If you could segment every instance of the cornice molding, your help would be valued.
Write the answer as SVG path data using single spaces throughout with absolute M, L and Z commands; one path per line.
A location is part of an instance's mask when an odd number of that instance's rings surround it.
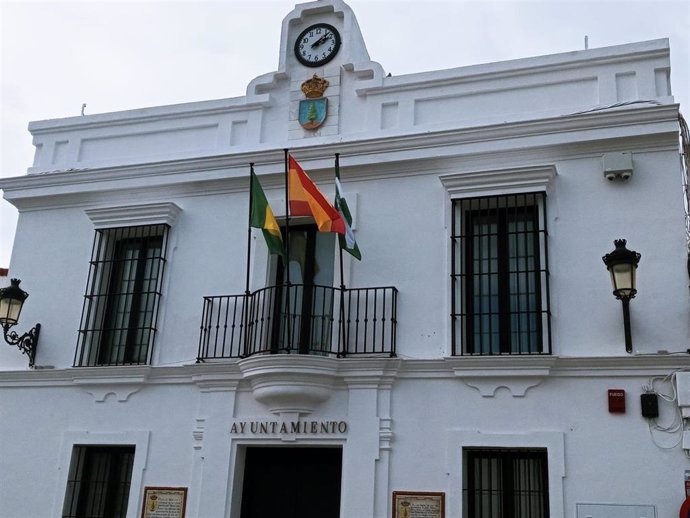
M 457 156 L 467 157 L 511 150 L 523 151 L 530 148 L 547 149 L 552 146 L 572 145 L 577 143 L 632 138 L 666 135 L 671 139 L 678 139 L 678 104 L 607 110 L 542 119 L 464 128 L 444 129 L 415 128 L 414 132 L 392 136 L 368 138 L 364 135 L 343 142 L 342 136 L 322 139 L 315 145 L 309 143 L 292 149 L 309 170 L 329 167 L 336 152 L 347 158 L 347 167 L 367 168 L 369 177 L 376 177 L 383 153 L 389 154 L 386 163 L 400 163 Z M 55 203 L 55 196 L 89 192 L 158 187 L 223 180 L 245 179 L 250 161 L 254 163 L 258 175 L 275 175 L 276 186 L 283 169 L 283 149 L 266 147 L 240 153 L 76 170 L 35 173 L 24 176 L 0 179 L 0 186 L 7 200 L 22 207 L 24 198 L 46 198 L 37 204 L 44 208 Z
M 250 102 L 247 97 L 239 97 L 160 106 L 154 107 L 58 119 L 53 119 L 30 122 L 29 131 L 33 136 L 60 131 L 79 131 L 107 127 L 147 123 L 168 120 L 178 120 L 193 117 L 201 117 L 224 114 L 232 112 L 257 110 L 270 105 L 268 94 L 267 95 L 253 96 Z
M 439 379 L 476 378 L 504 378 L 532 376 L 547 376 L 551 378 L 567 378 L 638 377 L 663 376 L 680 369 L 690 369 L 690 355 L 651 354 L 646 355 L 586 357 L 532 356 L 524 357 L 508 356 L 464 357 L 451 357 L 431 359 L 375 358 L 332 358 L 314 357 L 320 360 L 328 360 L 336 365 L 336 382 L 339 387 L 366 381 L 386 385 L 393 379 L 402 378 Z M 239 366 L 240 361 L 248 361 L 259 357 L 245 360 L 230 360 L 222 362 L 191 364 L 179 366 L 120 366 L 0 371 L 0 388 L 43 387 L 99 385 L 156 384 L 196 384 L 200 386 L 235 386 L 245 378 Z M 299 369 L 300 355 L 289 355 L 290 361 L 297 359 Z
M 585 67 L 592 69 L 599 66 L 636 60 L 660 58 L 669 58 L 669 45 L 667 39 L 658 39 L 639 43 L 526 58 L 446 69 L 430 72 L 422 72 L 386 78 L 385 84 L 381 84 L 361 87 L 355 91 L 359 96 L 376 95 L 383 95 L 429 87 L 430 82 L 436 88 L 446 87 L 461 84 L 482 81 L 503 80 L 516 77 L 568 70 Z
M 541 191 L 545 191 L 557 173 L 554 165 L 545 165 L 530 167 L 520 167 L 472 172 L 445 174 L 438 177 L 448 192 L 451 198 L 456 198 L 485 195 L 506 190 L 512 193 L 521 193 Z
M 86 209 L 85 212 L 94 225 L 96 229 L 137 226 L 142 225 L 149 225 L 164 224 L 172 227 L 177 217 L 182 210 L 179 206 L 171 202 L 155 203 L 128 205 Z

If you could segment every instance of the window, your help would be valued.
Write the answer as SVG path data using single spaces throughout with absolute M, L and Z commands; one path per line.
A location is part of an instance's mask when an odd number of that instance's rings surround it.
M 278 299 L 282 303 L 275 308 L 280 310 L 274 322 L 274 335 L 278 337 L 273 343 L 281 344 L 284 349 L 295 350 L 303 354 L 328 353 L 331 349 L 334 296 L 333 288 L 335 233 L 318 232 L 315 224 L 289 226 L 290 251 L 289 264 L 290 281 L 289 298 L 285 298 L 287 291 L 283 285 L 287 279 L 285 267 L 282 260 L 278 260 L 275 283 L 279 292 Z M 281 229 L 285 236 L 285 227 Z
M 543 192 L 453 200 L 452 247 L 452 332 L 453 354 L 480 355 L 505 354 L 537 354 L 550 352 L 550 330 L 548 304 L 548 280 L 546 258 L 545 198 Z
M 88 280 L 74 365 L 79 366 L 149 364 L 156 329 L 155 327 L 167 244 L 168 226 L 161 224 L 96 230 Z
M 470 448 L 464 450 L 464 492 L 463 505 L 465 518 L 548 518 L 549 514 L 547 454 L 546 449 L 476 449 Z
M 122 518 L 126 516 L 135 450 L 135 446 L 90 446 L 76 445 L 73 449 L 69 475 L 62 514 L 62 518 Z

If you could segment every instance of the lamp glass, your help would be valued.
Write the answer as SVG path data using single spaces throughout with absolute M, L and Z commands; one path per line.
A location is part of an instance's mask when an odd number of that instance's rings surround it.
M 0 324 L 7 325 L 16 325 L 19 319 L 19 316 L 24 302 L 13 298 L 5 297 L 0 299 Z
M 610 271 L 614 292 L 619 297 L 630 297 L 636 291 L 636 266 L 630 263 L 620 263 L 615 265 L 610 265 Z

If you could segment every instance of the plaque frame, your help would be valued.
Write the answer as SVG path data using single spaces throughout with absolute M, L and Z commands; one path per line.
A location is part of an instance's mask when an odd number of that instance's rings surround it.
M 437 502 L 440 512 L 433 518 L 445 518 L 445 492 L 408 491 L 393 491 L 392 496 L 392 514 L 393 518 L 417 518 L 412 510 L 407 516 L 403 516 L 402 513 L 398 513 L 398 502 L 402 502 L 403 500 L 414 501 L 428 501 Z
M 181 500 L 181 505 L 180 514 L 174 518 L 185 518 L 186 514 L 186 507 L 188 488 L 186 487 L 173 487 L 151 486 L 146 486 L 144 489 L 144 493 L 142 507 L 141 518 L 156 518 L 163 515 L 147 509 L 147 504 L 152 496 L 158 497 L 158 494 L 167 493 L 171 493 L 176 494 Z M 170 515 L 167 513 L 166 517 Z

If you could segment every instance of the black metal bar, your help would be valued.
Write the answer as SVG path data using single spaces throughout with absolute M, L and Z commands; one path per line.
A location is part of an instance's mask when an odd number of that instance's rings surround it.
M 250 267 L 251 245 L 251 231 L 253 200 L 253 190 L 254 164 L 253 161 L 250 165 L 249 194 L 247 234 L 247 258 L 246 267 L 245 290 L 245 296 L 249 297 L 250 293 L 249 289 L 250 279 Z M 246 331 L 247 323 L 247 310 L 248 312 L 247 303 L 243 304 L 242 324 Z M 247 335 L 245 331 L 245 340 L 246 342 Z
M 305 288 L 312 290 L 313 294 L 310 311 L 303 314 L 282 314 L 282 333 L 279 343 L 268 338 L 278 336 L 272 328 L 276 322 L 270 318 L 277 304 L 285 308 L 285 301 L 280 294 L 285 294 L 284 285 L 273 286 L 259 290 L 248 297 L 244 295 L 205 297 L 199 336 L 198 362 L 211 359 L 245 357 L 256 353 L 279 352 L 325 353 L 339 355 L 346 349 L 347 354 L 387 354 L 393 358 L 396 350 L 397 302 L 397 288 L 391 287 L 348 289 L 337 295 L 344 301 L 341 313 L 343 317 L 338 323 L 338 336 L 349 336 L 353 344 L 333 344 L 333 314 L 336 292 L 341 289 L 323 285 L 292 285 L 290 304 L 294 305 Z M 309 339 L 301 345 L 296 336 L 287 335 L 287 318 L 291 322 L 291 332 L 298 333 L 300 328 L 306 328 Z M 238 318 L 246 310 L 248 326 L 238 332 Z M 238 304 L 245 305 L 239 309 Z
M 347 291 L 347 307 L 346 318 L 342 325 L 345 326 L 349 331 L 352 318 L 352 291 Z M 352 336 L 351 334 L 347 337 L 348 341 L 343 344 L 343 348 L 348 354 L 350 350 L 350 346 L 349 342 Z M 355 332 L 355 340 L 358 338 Z
M 457 200 L 452 200 L 451 203 L 452 208 L 451 213 L 451 277 L 451 339 L 452 355 L 456 355 L 457 314 L 456 309 L 456 287 L 457 283 L 456 262 L 456 210 Z
M 92 246 L 91 260 L 89 266 L 89 275 L 87 281 L 85 299 L 81 315 L 78 346 L 74 356 L 73 366 L 83 365 L 83 358 L 86 348 L 87 336 L 92 307 L 93 305 L 89 299 L 89 295 L 95 292 L 96 275 L 94 273 L 94 266 L 93 257 L 97 257 L 101 245 L 100 232 L 95 232 L 94 239 Z
M 221 355 L 224 355 L 225 351 L 226 343 L 228 335 L 228 328 L 229 326 L 231 330 L 230 343 L 232 347 L 234 336 L 237 303 L 233 305 L 232 322 L 228 327 L 228 321 L 230 313 L 230 304 L 226 302 L 225 306 L 225 321 L 223 327 L 223 334 L 221 346 Z
M 391 351 L 390 353 L 391 357 L 395 357 L 397 354 L 397 300 L 398 292 L 396 288 L 392 288 L 393 293 L 392 295 L 393 299 L 391 320 L 392 324 L 391 329 Z
M 630 322 L 629 299 L 627 298 L 622 298 L 621 301 L 622 301 L 624 322 L 625 344 L 627 353 L 633 353 L 632 345 L 631 326 Z
M 539 226 L 541 230 L 541 234 L 543 241 L 543 266 L 541 272 L 544 282 L 543 289 L 546 300 L 545 309 L 545 315 L 542 307 L 542 330 L 543 328 L 543 318 L 546 317 L 547 334 L 546 332 L 547 350 L 545 351 L 542 345 L 541 352 L 551 353 L 551 338 L 550 301 L 549 275 L 548 260 L 549 255 L 548 250 L 548 232 L 547 225 L 548 221 L 547 214 L 546 193 L 543 193 L 541 200 L 542 216 L 543 220 Z
M 291 342 L 290 323 L 290 242 L 290 221 L 289 198 L 289 180 L 288 149 L 284 148 L 285 192 L 285 269 L 286 289 L 285 298 L 286 304 L 285 308 L 286 336 L 288 341 L 287 348 L 289 352 Z
M 210 311 L 209 307 L 210 303 L 208 297 L 204 297 L 202 315 L 202 319 L 200 327 L 199 349 L 197 355 L 197 363 L 203 362 L 203 358 L 208 356 L 206 353 L 208 346 L 209 335 L 208 334 L 208 322 Z
M 251 222 L 253 199 L 253 190 L 254 162 L 250 163 L 249 200 L 248 216 L 247 235 L 247 258 L 246 267 L 245 290 L 245 294 L 249 296 L 250 270 L 251 240 Z
M 340 285 L 340 315 L 341 323 L 344 319 L 344 295 L 346 287 L 344 279 L 343 254 L 342 246 L 340 246 L 340 239 L 338 239 L 339 243 L 338 249 L 339 253 Z M 346 326 L 341 325 L 342 339 L 342 344 L 339 350 L 339 355 L 345 358 L 346 352 L 347 337 L 346 334 Z M 337 179 L 340 180 L 339 167 L 339 153 L 335 153 L 335 174 Z M 340 211 L 340 198 L 337 192 L 335 198 L 336 204 L 336 210 Z M 340 339 L 340 332 L 339 334 L 339 341 Z

